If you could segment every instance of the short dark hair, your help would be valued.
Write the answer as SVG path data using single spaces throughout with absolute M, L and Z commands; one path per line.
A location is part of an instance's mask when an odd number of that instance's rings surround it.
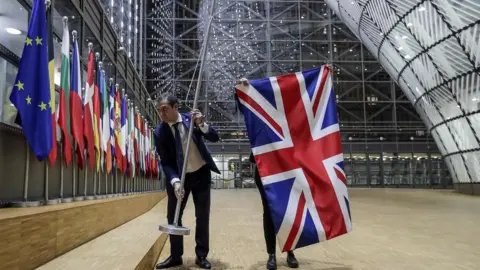
M 158 105 L 161 102 L 166 102 L 173 107 L 174 105 L 179 104 L 178 102 L 178 98 L 174 95 L 170 93 L 163 93 L 165 94 L 161 94 L 160 97 L 158 97 L 156 101 Z

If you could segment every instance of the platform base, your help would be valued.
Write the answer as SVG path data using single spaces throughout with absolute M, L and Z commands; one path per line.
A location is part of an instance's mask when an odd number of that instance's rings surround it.
M 73 198 L 62 198 L 61 201 L 63 203 L 69 203 L 73 202 Z
M 160 231 L 166 233 L 173 235 L 189 235 L 190 233 L 190 229 L 186 227 L 178 226 L 174 225 L 164 224 L 165 225 L 160 225 L 159 228 Z
M 33 207 L 37 207 L 43 204 L 42 203 L 41 201 L 20 201 L 18 202 L 14 202 L 13 201 L 12 206 L 18 208 Z
M 60 202 L 59 199 L 50 199 L 45 201 L 45 205 L 54 205 L 59 203 Z

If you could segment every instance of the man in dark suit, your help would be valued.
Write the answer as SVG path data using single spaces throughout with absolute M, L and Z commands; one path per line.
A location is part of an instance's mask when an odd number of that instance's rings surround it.
M 170 94 L 166 94 L 157 99 L 156 106 L 162 120 L 155 130 L 154 137 L 156 149 L 160 157 L 163 170 L 165 174 L 168 199 L 167 219 L 169 224 L 173 224 L 177 199 L 182 199 L 178 225 L 182 225 L 182 216 L 189 195 L 191 192 L 195 208 L 196 226 L 195 240 L 196 244 L 196 265 L 204 269 L 210 269 L 211 265 L 206 258 L 209 251 L 209 234 L 210 200 L 211 171 L 220 173 L 203 141 L 203 137 L 210 142 L 216 142 L 220 139 L 216 130 L 206 124 L 200 111 L 196 110 L 188 114 L 179 113 L 178 108 L 179 104 L 176 97 Z M 157 264 L 156 269 L 163 269 L 183 264 L 183 236 L 170 235 L 171 255 L 164 262 Z M 194 121 L 194 128 L 187 162 L 184 189 L 180 191 L 180 182 L 187 142 L 190 121 Z

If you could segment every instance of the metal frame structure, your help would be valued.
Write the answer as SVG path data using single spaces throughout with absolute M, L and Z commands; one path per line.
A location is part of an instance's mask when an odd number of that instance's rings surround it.
M 480 149 L 480 128 L 478 116 L 480 99 L 477 95 L 480 79 L 480 53 L 477 49 L 480 23 L 479 19 L 478 1 L 466 0 L 453 1 L 449 0 L 422 0 L 392 1 L 364 0 L 352 1 L 348 0 L 327 0 L 327 2 L 381 63 L 400 86 L 423 120 L 432 134 L 453 177 L 455 183 L 466 193 L 480 193 L 480 174 L 478 153 Z
M 222 143 L 209 145 L 213 153 L 237 153 L 242 160 L 249 152 L 249 145 L 242 117 L 237 112 L 233 94 L 233 86 L 237 78 L 242 76 L 255 79 L 316 67 L 329 62 L 335 67 L 335 88 L 342 134 L 347 159 L 353 164 L 356 157 L 366 164 L 365 173 L 357 185 L 386 185 L 390 184 L 383 176 L 393 170 L 391 164 L 376 161 L 391 158 L 401 163 L 403 153 L 415 153 L 403 159 L 416 160 L 419 152 L 425 157 L 429 172 L 422 183 L 429 185 L 442 182 L 443 187 L 448 184 L 448 173 L 433 171 L 434 164 L 442 162 L 430 156 L 439 153 L 425 126 L 405 95 L 372 54 L 327 5 L 325 1 L 301 1 L 297 0 L 275 1 L 263 0 L 259 1 L 219 0 L 212 25 L 211 40 L 206 60 L 206 76 L 202 81 L 200 105 L 209 122 L 219 130 L 222 136 Z M 193 100 L 192 80 L 196 80 L 200 47 L 205 23 L 203 19 L 211 1 L 190 0 L 186 1 L 161 0 L 147 3 L 146 10 L 150 10 L 146 17 L 146 84 L 152 96 L 165 92 L 173 92 L 189 107 Z M 432 175 L 445 175 L 445 182 L 434 180 Z M 375 169 L 382 173 L 380 177 L 375 176 Z M 409 168 L 410 173 L 415 169 Z

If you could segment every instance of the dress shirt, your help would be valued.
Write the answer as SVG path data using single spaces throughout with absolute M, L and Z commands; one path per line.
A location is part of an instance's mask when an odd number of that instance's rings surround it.
M 195 143 L 192 138 L 190 152 L 189 156 L 188 156 L 186 172 L 189 173 L 196 171 L 206 164 L 201 155 Z M 178 114 L 177 122 L 168 123 L 172 132 L 175 138 L 175 128 L 172 126 L 178 122 L 178 129 L 180 134 L 182 145 L 184 155 L 186 155 L 187 140 L 188 136 L 187 130 L 180 114 Z M 208 133 L 208 125 L 205 123 L 203 123 L 203 126 L 199 126 L 200 130 L 204 133 Z M 178 178 L 173 178 L 171 181 L 172 186 L 175 182 L 179 182 L 181 180 Z

